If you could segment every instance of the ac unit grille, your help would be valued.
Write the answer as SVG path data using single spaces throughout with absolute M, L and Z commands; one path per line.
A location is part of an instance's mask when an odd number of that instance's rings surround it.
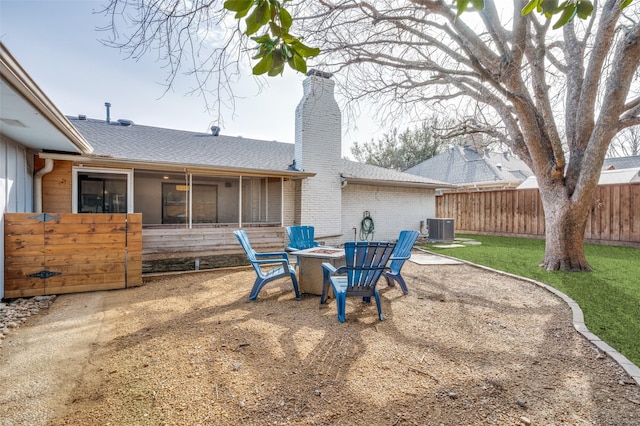
M 428 237 L 428 241 L 433 242 L 453 242 L 455 238 L 455 234 L 454 219 L 450 218 L 427 218 Z

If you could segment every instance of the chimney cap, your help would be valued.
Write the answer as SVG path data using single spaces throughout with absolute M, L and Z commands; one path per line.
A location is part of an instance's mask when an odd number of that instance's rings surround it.
M 323 78 L 330 79 L 333 75 L 333 73 L 331 73 L 315 69 L 311 69 L 305 74 L 308 76 L 315 76 Z

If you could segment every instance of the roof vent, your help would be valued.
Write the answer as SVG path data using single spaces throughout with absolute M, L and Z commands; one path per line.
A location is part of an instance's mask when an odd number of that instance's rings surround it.
M 78 116 L 78 120 L 85 121 L 87 120 L 87 116 L 82 114 L 79 114 Z
M 106 123 L 109 124 L 110 124 L 110 111 L 111 103 L 107 102 L 105 102 L 106 112 Z
M 218 126 L 212 126 L 211 129 L 212 135 L 215 136 L 219 136 L 220 131 L 220 127 Z
M 121 126 L 128 127 L 133 125 L 135 123 L 131 120 L 125 119 L 118 119 L 117 121 Z
M 27 127 L 24 123 L 19 120 L 16 119 L 2 118 L 1 117 L 0 121 L 8 125 L 18 127 L 27 128 Z

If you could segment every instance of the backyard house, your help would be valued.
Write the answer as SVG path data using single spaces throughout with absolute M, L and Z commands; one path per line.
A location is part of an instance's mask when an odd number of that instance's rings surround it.
M 451 191 L 481 191 L 507 189 L 515 188 L 533 174 L 529 167 L 520 159 L 509 151 L 497 152 L 487 150 L 480 152 L 470 146 L 462 146 L 454 145 L 444 152 L 406 170 L 406 173 L 412 174 L 449 183 L 456 186 L 454 189 L 443 188 L 444 192 Z
M 632 184 L 640 183 L 640 167 L 634 168 L 606 169 L 602 170 L 599 177 L 598 186 L 607 185 Z M 538 189 L 537 180 L 536 176 L 531 176 L 519 185 L 517 189 L 519 190 L 532 189 Z
M 341 159 L 341 113 L 333 94 L 334 83 L 328 74 L 311 71 L 303 83 L 304 95 L 296 110 L 296 144 L 257 140 L 223 135 L 216 126 L 207 134 L 138 125 L 129 120 L 111 120 L 108 103 L 106 121 L 79 116 L 67 118 L 93 148 L 93 153 L 39 152 L 35 163 L 53 162 L 53 168 L 43 176 L 42 211 L 74 213 L 142 213 L 142 259 L 145 272 L 209 268 L 245 262 L 244 256 L 233 235 L 234 229 L 245 228 L 257 250 L 281 249 L 286 245 L 285 225 L 307 224 L 316 226 L 316 238 L 329 246 L 356 239 L 395 240 L 402 229 L 420 229 L 420 222 L 435 215 L 435 189 L 448 185 L 430 179 Z M 361 230 L 364 216 L 372 218 L 376 228 Z
M 616 170 L 625 169 L 640 168 L 640 155 L 635 156 L 617 157 L 609 158 L 605 158 L 602 170 Z

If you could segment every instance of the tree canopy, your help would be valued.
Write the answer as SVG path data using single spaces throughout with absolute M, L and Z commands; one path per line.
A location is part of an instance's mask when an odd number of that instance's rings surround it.
M 446 141 L 437 137 L 431 127 L 433 123 L 424 121 L 418 127 L 400 132 L 395 128 L 383 134 L 381 138 L 362 143 L 356 141 L 351 148 L 351 153 L 357 161 L 399 171 L 403 171 L 439 154 L 452 141 Z
M 240 20 L 244 18 L 246 28 L 245 33 L 249 37 L 263 28 L 267 28 L 263 35 L 250 38 L 258 44 L 257 53 L 253 58 L 260 60 L 253 68 L 253 74 L 258 75 L 266 73 L 270 76 L 281 74 L 284 70 L 284 64 L 288 63 L 291 68 L 302 73 L 307 72 L 306 59 L 320 54 L 320 48 L 306 46 L 301 42 L 300 38 L 289 33 L 293 20 L 292 16 L 284 6 L 289 0 L 227 0 L 224 4 L 224 8 L 235 13 L 235 18 Z M 559 16 L 552 28 L 558 29 L 571 22 L 577 16 L 581 19 L 587 19 L 592 15 L 594 8 L 592 1 L 588 0 L 567 0 L 560 2 L 556 0 L 529 0 L 521 10 L 522 16 L 536 12 L 548 19 L 555 15 Z M 453 0 L 452 3 L 457 11 L 456 16 L 460 16 L 471 9 L 478 11 L 484 10 L 485 4 L 484 0 Z M 619 5 L 620 9 L 624 9 L 631 4 L 633 0 L 622 0 Z

